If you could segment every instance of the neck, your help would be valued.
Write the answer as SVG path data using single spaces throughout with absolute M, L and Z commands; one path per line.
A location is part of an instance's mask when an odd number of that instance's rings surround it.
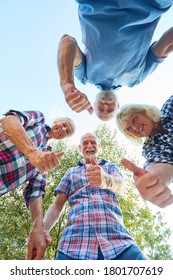
M 159 123 L 155 123 L 153 130 L 153 133 L 152 134 L 160 133 L 165 134 L 167 134 L 167 132 L 163 127 L 161 123 L 162 122 L 157 122 Z

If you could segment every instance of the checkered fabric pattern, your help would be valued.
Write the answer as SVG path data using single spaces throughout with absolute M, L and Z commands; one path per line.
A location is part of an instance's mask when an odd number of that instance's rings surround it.
M 80 161 L 77 167 L 70 168 L 66 173 L 59 184 L 55 191 L 56 196 L 60 191 L 67 195 L 70 208 L 67 224 L 60 240 L 58 250 L 75 259 L 82 259 L 86 260 L 93 259 L 97 259 L 99 245 L 105 259 L 112 259 L 122 252 L 125 249 L 134 243 L 128 231 L 123 223 L 123 219 L 118 200 L 117 195 L 107 189 L 101 189 L 96 186 L 90 186 L 88 181 L 86 165 Z M 117 166 L 115 164 L 106 162 L 105 160 L 101 160 L 99 164 L 106 172 L 112 175 L 119 173 Z
M 39 173 L 38 169 L 31 165 L 28 160 L 16 147 L 8 138 L 4 133 L 2 125 L 0 123 L 0 196 L 1 196 L 27 182 L 27 186 L 24 190 L 24 195 L 27 206 L 29 205 L 30 201 L 34 200 L 40 196 L 44 195 L 45 191 L 46 180 L 46 176 L 44 173 L 43 175 Z M 27 133 L 34 143 L 39 150 L 46 151 L 51 149 L 47 146 L 47 142 L 49 138 L 50 133 L 50 129 L 45 123 L 44 115 L 40 112 L 32 111 L 26 111 L 22 112 L 11 110 L 4 115 L 14 115 L 18 117 L 21 123 L 25 129 Z
M 168 134 L 164 134 L 158 133 L 151 136 L 145 141 L 143 147 L 142 154 L 146 159 L 147 160 L 144 165 L 144 167 L 145 167 L 150 164 L 155 163 L 166 163 L 173 164 L 173 94 L 164 104 L 161 110 L 161 125 L 162 123 L 164 129 L 168 132 Z

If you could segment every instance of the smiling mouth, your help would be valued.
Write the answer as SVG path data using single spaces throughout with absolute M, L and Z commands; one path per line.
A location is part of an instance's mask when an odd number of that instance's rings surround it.
M 89 154 L 94 154 L 95 153 L 95 149 L 86 149 L 86 153 Z
M 143 123 L 138 129 L 138 133 L 141 134 L 143 131 Z

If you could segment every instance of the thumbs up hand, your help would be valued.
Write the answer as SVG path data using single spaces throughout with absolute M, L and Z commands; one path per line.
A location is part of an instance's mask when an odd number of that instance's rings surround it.
M 134 182 L 136 187 L 143 198 L 148 201 L 162 208 L 163 208 L 172 203 L 173 203 L 173 196 L 169 188 L 161 182 L 161 179 L 157 173 L 157 168 L 155 172 L 151 173 L 146 170 L 139 167 L 138 167 L 130 161 L 126 159 L 122 159 L 121 161 L 124 166 L 130 171 L 133 172 Z
M 92 165 L 87 168 L 87 173 L 89 184 L 93 186 L 93 185 L 97 186 L 101 186 L 101 167 L 98 165 L 96 160 L 92 154 L 90 157 L 90 161 Z

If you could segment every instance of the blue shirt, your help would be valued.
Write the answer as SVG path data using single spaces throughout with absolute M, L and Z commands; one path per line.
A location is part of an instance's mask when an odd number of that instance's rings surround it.
M 157 133 L 151 136 L 144 142 L 142 154 L 146 159 L 147 160 L 144 166 L 145 168 L 148 164 L 157 163 L 165 163 L 172 164 L 173 166 L 173 94 L 165 103 L 162 108 L 161 111 L 161 118 L 160 120 L 163 127 L 167 132 L 167 134 L 165 134 Z
M 84 85 L 88 82 L 95 85 L 99 88 L 105 90 L 115 89 L 121 86 L 127 86 L 131 87 L 143 81 L 149 74 L 153 72 L 160 62 L 165 59 L 156 57 L 150 49 L 152 37 L 161 15 L 169 9 L 173 3 L 173 0 L 101 0 L 97 1 L 89 0 L 75 0 L 79 5 L 78 12 L 82 33 L 82 41 L 85 46 L 82 64 L 75 68 L 75 75 Z
M 62 179 L 55 191 L 55 195 L 59 192 L 63 193 L 67 196 L 70 209 L 66 226 L 59 242 L 58 249 L 65 254 L 75 259 L 92 260 L 97 259 L 98 255 L 98 247 L 100 247 L 105 259 L 113 259 L 128 247 L 134 243 L 134 242 L 123 222 L 122 212 L 121 211 L 118 200 L 117 195 L 107 189 L 102 189 L 97 186 L 90 186 L 87 176 L 87 169 L 85 163 L 79 162 L 77 167 L 73 167 L 68 170 Z M 117 175 L 119 172 L 117 166 L 113 163 L 106 162 L 105 160 L 102 160 L 97 163 L 104 169 L 104 171 L 112 175 Z

